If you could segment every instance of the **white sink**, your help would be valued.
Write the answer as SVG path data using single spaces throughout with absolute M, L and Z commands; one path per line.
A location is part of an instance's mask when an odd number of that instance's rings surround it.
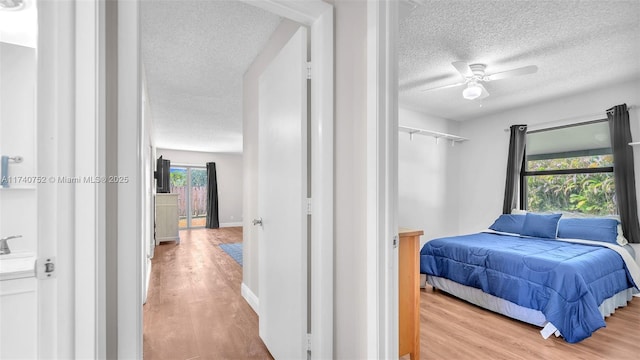
M 0 255 L 0 280 L 7 280 L 31 277 L 35 277 L 35 270 L 36 256 L 34 253 L 26 252 L 17 252 L 5 255 Z

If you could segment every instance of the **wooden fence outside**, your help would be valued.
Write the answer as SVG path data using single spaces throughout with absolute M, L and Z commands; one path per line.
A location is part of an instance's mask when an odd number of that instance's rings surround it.
M 192 187 L 191 190 L 192 218 L 206 216 L 207 212 L 207 186 L 202 186 L 200 187 Z M 171 185 L 171 193 L 178 194 L 178 213 L 180 217 L 187 217 L 187 206 L 186 195 L 187 191 L 186 186 L 175 187 Z

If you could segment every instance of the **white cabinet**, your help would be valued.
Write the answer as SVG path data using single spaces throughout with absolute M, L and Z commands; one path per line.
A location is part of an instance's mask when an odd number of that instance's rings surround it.
M 156 245 L 163 241 L 176 241 L 176 243 L 180 243 L 178 220 L 179 222 L 178 211 L 178 194 L 172 194 L 170 193 L 166 194 L 156 194 L 156 214 L 155 218 L 156 224 Z
M 0 358 L 5 359 L 36 359 L 37 357 L 37 299 L 37 279 L 34 277 L 0 281 Z

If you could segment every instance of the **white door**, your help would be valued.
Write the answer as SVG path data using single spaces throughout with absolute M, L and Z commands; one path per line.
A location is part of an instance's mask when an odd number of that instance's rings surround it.
M 264 71 L 259 80 L 259 180 L 258 210 L 263 223 L 258 231 L 259 245 L 259 334 L 275 359 L 306 359 L 307 310 L 307 219 L 306 208 L 307 186 L 307 82 L 306 74 L 307 44 L 307 30 L 301 27 Z

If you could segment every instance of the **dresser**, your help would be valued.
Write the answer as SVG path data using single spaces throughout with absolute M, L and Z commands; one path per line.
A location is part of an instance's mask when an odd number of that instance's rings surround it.
M 179 235 L 178 199 L 178 194 L 166 193 L 156 194 L 155 205 L 156 210 L 155 213 L 156 231 L 155 238 L 156 245 L 164 241 L 175 241 L 179 244 L 180 240 Z
M 399 310 L 399 357 L 410 353 L 410 360 L 418 360 L 420 357 L 420 318 L 419 314 L 420 308 L 419 267 L 419 256 L 420 236 L 425 233 L 421 230 L 415 230 L 400 228 L 399 233 L 399 251 L 398 258 L 399 264 L 398 268 L 399 278 L 398 289 L 399 287 L 399 300 L 398 304 Z

